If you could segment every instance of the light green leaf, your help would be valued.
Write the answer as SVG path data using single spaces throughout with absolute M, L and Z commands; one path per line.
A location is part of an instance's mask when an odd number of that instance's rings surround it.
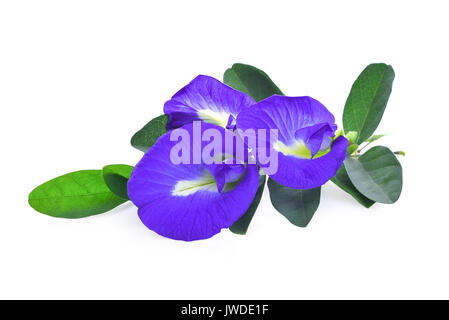
M 333 182 L 339 187 L 343 190 L 348 193 L 356 200 L 366 208 L 370 208 L 375 202 L 366 197 L 357 190 L 350 180 L 346 170 L 344 164 L 342 166 L 336 174 L 331 180 Z
M 372 142 L 376 141 L 385 136 L 385 134 L 381 134 L 377 135 L 374 135 L 367 139 L 366 142 Z
M 265 72 L 252 66 L 238 63 L 237 63 L 225 71 L 224 76 L 224 83 L 239 91 L 243 92 L 249 95 L 257 102 L 262 100 L 275 94 L 284 95 L 281 91 L 274 83 Z
M 299 190 L 286 187 L 269 178 L 268 182 L 268 186 L 270 193 L 270 198 L 275 209 L 283 215 L 293 224 L 300 227 L 306 227 L 312 218 L 318 207 L 320 202 L 320 196 L 321 186 L 313 189 Z
M 259 178 L 259 186 L 257 192 L 253 201 L 248 209 L 244 215 L 232 225 L 229 229 L 234 233 L 244 235 L 247 231 L 250 223 L 257 209 L 261 199 L 264 190 L 266 179 L 266 175 L 261 175 Z
M 370 199 L 377 202 L 390 204 L 396 202 L 401 194 L 402 186 L 402 168 L 399 162 L 395 156 L 387 147 L 378 146 L 371 149 L 357 159 L 347 157 L 344 163 L 349 177 L 351 181 L 358 191 Z
M 374 132 L 379 124 L 383 115 L 386 106 L 392 89 L 392 85 L 395 75 L 392 67 L 382 63 L 368 65 L 354 83 L 352 87 L 348 98 L 345 105 L 343 116 L 343 125 L 345 132 L 355 131 L 359 133 L 356 143 L 360 144 L 370 137 Z
M 144 152 L 148 151 L 153 145 L 157 140 L 158 138 L 167 132 L 166 125 L 168 120 L 168 116 L 164 114 L 153 119 L 141 129 L 133 135 L 131 141 L 131 145 L 137 149 Z
M 29 204 L 37 211 L 51 216 L 65 218 L 81 218 L 106 212 L 127 201 L 127 200 L 119 197 L 110 191 L 103 178 L 103 174 L 102 170 L 83 170 L 66 174 L 51 180 L 39 186 L 32 191 L 29 196 Z
M 115 165 L 108 165 L 103 168 L 103 174 L 104 180 L 107 185 L 112 192 L 118 196 L 125 199 L 129 200 L 127 189 L 127 183 L 133 170 L 132 166 L 120 164 Z
M 347 149 L 347 155 L 351 155 L 352 154 L 357 150 L 358 146 L 357 144 L 351 144 L 353 145 L 349 145 Z

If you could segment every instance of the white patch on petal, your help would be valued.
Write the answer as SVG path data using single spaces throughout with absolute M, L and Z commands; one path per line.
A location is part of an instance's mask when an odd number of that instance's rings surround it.
M 201 120 L 206 121 L 204 122 L 215 124 L 220 126 L 226 128 L 230 114 L 227 113 L 223 111 L 215 111 L 208 109 L 201 109 L 203 110 L 198 110 L 198 116 L 199 116 Z
M 207 170 L 205 170 L 203 176 L 197 178 L 193 180 L 182 180 L 177 182 L 172 192 L 172 195 L 177 196 L 188 196 L 200 191 L 218 192 L 217 186 L 214 178 L 211 173 Z
M 304 142 L 300 141 L 296 141 L 291 145 L 287 146 L 282 142 L 278 140 L 273 144 L 273 148 L 277 151 L 287 156 L 294 156 L 298 158 L 305 159 L 310 159 L 312 158 L 310 150 L 307 147 Z

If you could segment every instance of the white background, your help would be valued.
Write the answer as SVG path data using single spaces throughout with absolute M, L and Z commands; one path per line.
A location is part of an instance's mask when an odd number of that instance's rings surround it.
M 1 129 L 0 298 L 235 298 L 292 298 L 449 298 L 449 211 L 447 207 L 448 82 L 449 62 L 447 1 L 229 1 L 11 1 L 0 1 L 0 87 Z M 142 154 L 129 145 L 130 136 L 148 121 L 162 113 L 163 103 L 198 74 L 207 74 L 222 80 L 223 71 L 236 62 L 252 64 L 266 71 L 287 95 L 309 95 L 320 100 L 335 114 L 340 126 L 343 107 L 353 81 L 368 63 L 383 62 L 393 65 L 396 75 L 392 94 L 378 133 L 389 133 L 380 143 L 408 154 L 401 161 L 404 171 L 404 188 L 400 200 L 394 205 L 375 205 L 368 211 L 330 182 L 323 188 L 320 208 L 307 229 L 293 226 L 271 206 L 267 190 L 246 236 L 237 236 L 226 230 L 209 240 L 187 243 L 162 238 L 146 228 L 140 221 L 133 206 L 126 204 L 108 213 L 79 220 L 55 219 L 36 212 L 27 205 L 28 193 L 42 182 L 73 170 L 101 168 L 110 163 L 136 164 Z

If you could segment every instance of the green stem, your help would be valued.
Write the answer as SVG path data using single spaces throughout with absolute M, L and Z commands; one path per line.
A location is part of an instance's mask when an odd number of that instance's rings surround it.
M 373 142 L 371 141 L 369 142 L 362 147 L 362 148 L 357 151 L 357 153 L 361 153 L 362 150 L 363 152 L 363 148 L 364 149 Z

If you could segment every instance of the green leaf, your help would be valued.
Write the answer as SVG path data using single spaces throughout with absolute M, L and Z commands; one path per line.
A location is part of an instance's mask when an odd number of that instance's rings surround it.
M 399 162 L 395 156 L 387 147 L 378 146 L 371 149 L 357 159 L 347 157 L 345 161 L 345 166 L 349 177 L 354 186 L 365 196 L 374 201 L 389 204 L 396 202 L 401 194 L 402 186 L 402 168 Z
M 127 201 L 127 200 L 119 197 L 110 191 L 103 178 L 103 174 L 102 170 L 83 170 L 66 174 L 51 180 L 39 186 L 32 191 L 29 196 L 29 204 L 37 211 L 51 216 L 65 218 L 81 218 L 106 212 Z
M 259 186 L 254 199 L 250 206 L 244 215 L 232 225 L 229 229 L 234 233 L 244 235 L 247 231 L 250 223 L 257 209 L 261 199 L 264 190 L 266 179 L 266 175 L 261 175 L 259 178 Z
M 275 94 L 284 95 L 281 91 L 273 82 L 265 72 L 252 66 L 238 63 L 225 71 L 224 76 L 224 83 L 239 91 L 243 92 L 249 95 L 257 102 L 262 100 Z
M 368 65 L 354 83 L 352 87 L 348 98 L 345 105 L 343 116 L 343 125 L 345 132 L 355 131 L 359 134 L 356 143 L 360 144 L 370 137 L 374 132 L 381 120 L 392 89 L 392 84 L 395 76 L 392 66 L 381 63 Z
M 132 166 L 120 164 L 115 165 L 108 165 L 103 168 L 103 177 L 105 182 L 111 191 L 116 195 L 122 198 L 129 200 L 127 189 L 127 183 L 133 170 Z
M 141 151 L 146 152 L 152 147 L 159 137 L 167 132 L 166 126 L 168 119 L 168 115 L 162 115 L 153 119 L 137 132 L 135 133 L 131 139 L 131 145 L 137 149 Z
M 351 155 L 353 153 L 357 150 L 358 146 L 357 144 L 351 144 L 353 145 L 349 145 L 347 149 L 347 155 Z
M 270 198 L 275 209 L 283 215 L 293 224 L 300 227 L 306 227 L 312 218 L 318 207 L 320 202 L 320 196 L 321 186 L 313 189 L 299 190 L 286 187 L 269 178 L 268 182 L 268 186 L 270 193 Z
M 342 166 L 336 174 L 331 180 L 334 183 L 343 190 L 348 193 L 356 200 L 366 208 L 370 208 L 375 202 L 366 197 L 357 190 L 350 180 L 346 170 L 344 164 Z

